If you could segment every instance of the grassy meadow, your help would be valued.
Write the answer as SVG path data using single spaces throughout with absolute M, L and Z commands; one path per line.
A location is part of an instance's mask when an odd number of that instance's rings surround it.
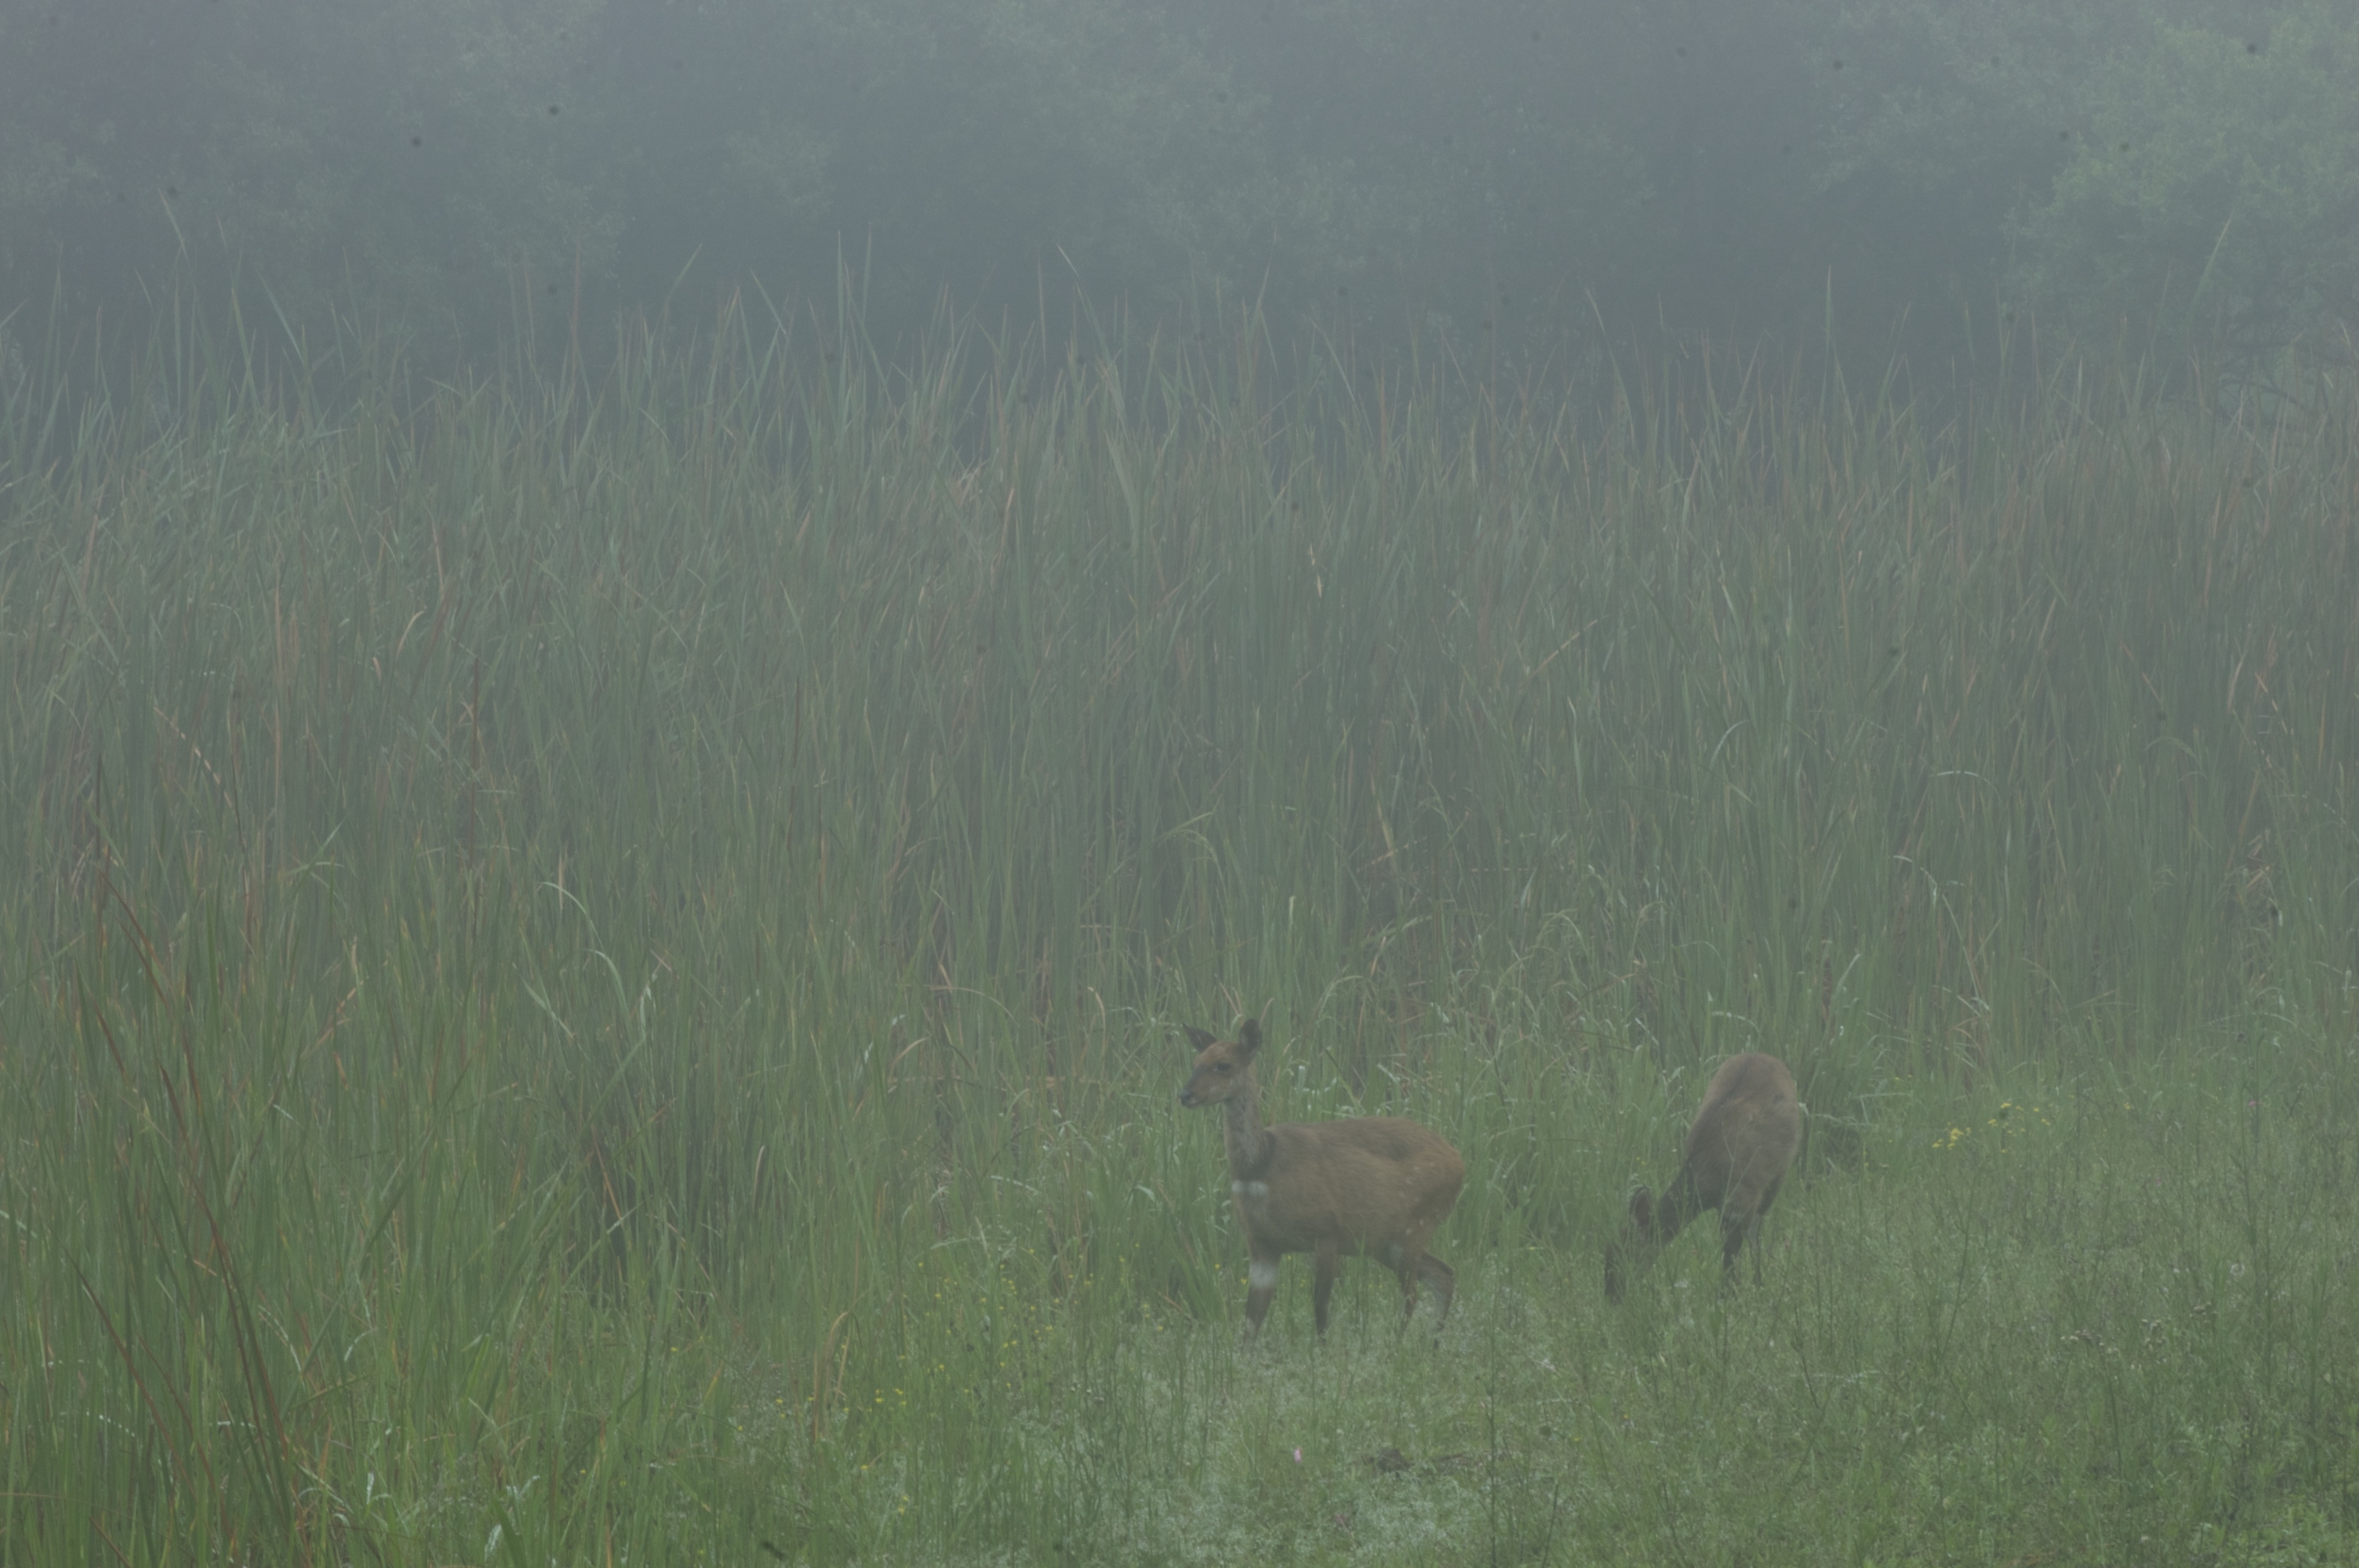
M 2254 406 L 2018 367 L 2009 394 L 1936 416 L 1875 392 L 1694 363 L 1578 406 L 1274 354 L 1256 337 L 1059 360 L 969 337 L 900 374 L 846 336 L 775 333 L 731 315 L 691 343 L 626 333 L 614 363 L 439 386 L 350 350 L 333 398 L 191 334 L 76 400 L 55 353 L 0 408 L 0 1559 L 9 1563 L 2310 1563 L 2359 1556 L 2359 402 Z M 1318 1345 L 1300 1258 L 1253 1349 L 1216 1113 L 1180 1111 L 1184 1023 L 1227 1031 L 1262 1014 L 1264 1110 L 1277 1119 L 1405 1113 L 1465 1152 L 1469 1184 L 1434 1245 L 1460 1280 L 1447 1330 L 1397 1335 L 1392 1277 L 1354 1264 Z M 1662 1183 L 1711 1066 L 1747 1048 L 1787 1059 L 1811 1111 L 1809 1146 L 1766 1228 L 1766 1284 L 1722 1293 L 1709 1220 L 1609 1307 L 1600 1261 L 1634 1182 Z

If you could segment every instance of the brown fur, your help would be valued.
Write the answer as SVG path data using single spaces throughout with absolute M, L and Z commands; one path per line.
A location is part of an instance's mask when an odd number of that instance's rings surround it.
M 1684 1141 L 1682 1168 L 1658 1201 L 1643 1184 L 1630 1198 L 1630 1224 L 1622 1239 L 1607 1250 L 1606 1294 L 1619 1301 L 1626 1265 L 1644 1263 L 1697 1214 L 1717 1209 L 1722 1222 L 1723 1280 L 1733 1278 L 1739 1251 L 1756 1237 L 1802 1141 L 1802 1113 L 1790 1073 L 1782 1062 L 1766 1054 L 1753 1053 L 1732 1057 L 1715 1072 Z M 1753 1259 L 1756 1285 L 1762 1275 L 1759 1244 L 1755 1240 Z
M 1262 1126 L 1251 1064 L 1262 1043 L 1258 1022 L 1248 1020 L 1234 1042 L 1220 1042 L 1205 1031 L 1190 1028 L 1185 1033 L 1197 1052 L 1192 1074 L 1178 1096 L 1183 1108 L 1222 1105 L 1234 1204 L 1248 1244 L 1251 1269 L 1245 1338 L 1256 1336 L 1275 1293 L 1278 1261 L 1287 1252 L 1314 1255 L 1314 1319 L 1320 1336 L 1327 1330 L 1331 1293 L 1343 1256 L 1362 1254 L 1378 1258 L 1397 1272 L 1404 1295 L 1404 1327 L 1414 1312 L 1420 1278 L 1440 1304 L 1436 1328 L 1448 1318 L 1455 1279 L 1449 1266 L 1425 1250 L 1433 1233 L 1453 1206 L 1464 1182 L 1464 1161 L 1432 1130 L 1400 1118 L 1376 1117 Z

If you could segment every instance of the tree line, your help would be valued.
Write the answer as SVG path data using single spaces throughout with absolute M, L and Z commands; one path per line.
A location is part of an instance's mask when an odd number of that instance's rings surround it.
M 1252 302 L 1275 321 L 1527 367 L 1621 331 L 1843 341 L 1971 364 L 2016 312 L 2146 352 L 2210 343 L 2262 368 L 2292 352 L 2347 356 L 2359 283 L 2359 14 L 2343 0 L 0 0 L 0 310 L 61 303 L 74 319 L 136 314 L 168 287 L 241 287 L 299 332 L 338 312 L 458 356 L 620 310 L 704 309 L 712 293 L 756 287 L 786 308 L 854 281 L 872 328 L 913 329 L 943 305 L 1030 316 L 1073 299 L 1158 322 L 1216 302 Z

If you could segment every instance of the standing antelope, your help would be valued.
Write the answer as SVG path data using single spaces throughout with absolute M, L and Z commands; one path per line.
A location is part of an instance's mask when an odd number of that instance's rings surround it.
M 1437 1329 L 1447 1317 L 1454 1290 L 1454 1272 L 1425 1247 L 1459 1196 L 1466 1169 L 1460 1154 L 1434 1132 L 1404 1119 L 1376 1116 L 1312 1123 L 1261 1124 L 1251 1064 L 1262 1043 L 1258 1021 L 1247 1020 L 1235 1042 L 1223 1042 L 1199 1028 L 1185 1029 L 1196 1054 L 1192 1074 L 1178 1096 L 1182 1108 L 1225 1106 L 1224 1135 L 1234 1204 L 1250 1249 L 1246 1341 L 1256 1336 L 1276 1291 L 1280 1259 L 1287 1253 L 1311 1252 L 1315 1260 L 1313 1306 L 1317 1331 L 1322 1337 L 1328 1325 L 1330 1298 L 1343 1255 L 1375 1256 L 1397 1272 L 1404 1293 L 1404 1328 L 1415 1311 L 1419 1279 L 1425 1281 L 1440 1304 Z
M 1723 1280 L 1733 1278 L 1739 1252 L 1756 1234 L 1802 1140 L 1802 1116 L 1792 1076 L 1783 1062 L 1765 1054 L 1752 1053 L 1732 1057 L 1715 1072 L 1684 1141 L 1682 1167 L 1658 1203 L 1643 1184 L 1631 1197 L 1627 1232 L 1606 1251 L 1605 1285 L 1609 1300 L 1622 1298 L 1625 1258 L 1642 1264 L 1699 1212 L 1718 1209 L 1722 1222 Z M 1753 1249 L 1756 1283 L 1762 1279 L 1758 1240 Z

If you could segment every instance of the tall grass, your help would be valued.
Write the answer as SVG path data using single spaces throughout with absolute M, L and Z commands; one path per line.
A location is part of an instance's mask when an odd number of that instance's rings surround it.
M 10 810 L 0 890 L 0 1188 L 13 1308 L 0 1323 L 0 1554 L 14 1562 L 810 1561 L 1326 1559 L 2171 1560 L 2348 1543 L 2351 1368 L 2359 633 L 2354 410 L 2200 416 L 2061 370 L 1940 428 L 1878 396 L 1707 374 L 1586 409 L 1296 365 L 1281 396 L 1260 340 L 1059 362 L 967 336 L 902 374 L 848 333 L 793 336 L 730 314 L 691 344 L 626 332 L 613 367 L 424 389 L 387 356 L 332 402 L 182 333 L 139 386 L 74 404 L 31 384 L 0 409 L 0 783 Z M 1473 1175 L 1441 1238 L 1468 1311 L 1436 1354 L 1391 1338 L 1380 1294 L 1345 1290 L 1335 1342 L 1314 1352 L 1291 1290 L 1258 1353 L 1234 1348 L 1240 1262 L 1210 1126 L 1177 1115 L 1178 1025 L 1268 1011 L 1277 1115 L 1412 1114 L 1466 1151 Z M 1660 1174 L 1708 1065 L 1748 1047 L 1788 1058 L 1814 1112 L 1808 1168 L 1772 1219 L 1770 1288 L 1714 1299 L 1703 1249 L 1678 1249 L 1625 1312 L 1604 1309 L 1594 1266 L 1631 1178 Z

